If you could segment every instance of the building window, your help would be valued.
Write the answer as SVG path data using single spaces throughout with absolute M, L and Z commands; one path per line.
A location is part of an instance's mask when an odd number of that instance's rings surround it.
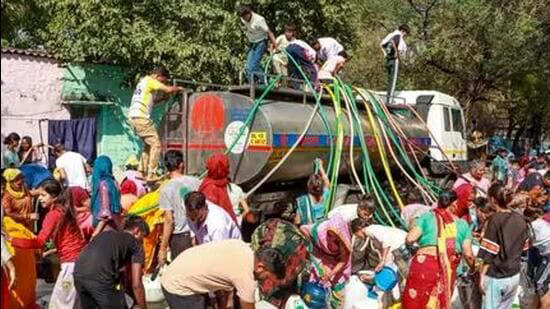
M 453 130 L 455 132 L 460 132 L 464 137 L 464 128 L 462 119 L 462 115 L 461 110 L 457 109 L 451 109 L 452 114 Z
M 451 124 L 450 119 L 449 108 L 448 107 L 444 107 L 443 109 L 444 127 L 444 131 L 449 132 L 451 131 Z

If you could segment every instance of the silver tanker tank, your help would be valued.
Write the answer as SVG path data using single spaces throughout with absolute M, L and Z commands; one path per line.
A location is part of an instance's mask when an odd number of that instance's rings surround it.
M 292 92 L 274 92 L 267 97 L 259 108 L 252 123 L 246 128 L 229 155 L 231 166 L 231 177 L 235 183 L 246 186 L 253 184 L 264 176 L 276 165 L 295 142 L 303 130 L 314 108 L 312 98 Z M 183 131 L 185 142 L 183 146 L 186 158 L 186 172 L 192 174 L 202 173 L 205 169 L 205 161 L 212 153 L 225 151 L 232 144 L 245 122 L 253 106 L 254 100 L 238 88 L 236 92 L 201 92 L 192 94 L 188 100 L 185 109 L 187 121 Z M 330 140 L 321 118 L 318 113 L 302 142 L 279 170 L 272 175 L 268 182 L 284 182 L 308 177 L 312 172 L 314 158 L 328 159 L 330 148 Z M 418 121 L 411 116 L 406 108 L 394 106 L 390 108 L 394 118 L 412 142 L 427 150 L 430 143 L 429 134 Z M 364 110 L 362 108 L 362 125 L 371 160 L 375 168 L 379 170 L 381 166 L 375 140 L 372 135 Z M 348 119 L 345 115 L 343 122 L 345 133 L 342 172 L 346 172 L 349 165 L 350 131 Z M 324 100 L 323 107 L 336 140 L 336 128 L 335 113 L 330 101 Z M 360 169 L 361 152 L 359 136 L 355 131 L 354 147 L 355 168 Z M 424 155 L 417 153 L 421 160 Z

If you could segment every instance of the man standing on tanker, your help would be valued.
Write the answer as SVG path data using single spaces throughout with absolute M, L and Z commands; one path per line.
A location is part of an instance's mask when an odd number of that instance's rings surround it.
M 261 67 L 261 60 L 263 55 L 267 49 L 267 40 L 269 40 L 273 46 L 277 46 L 275 37 L 269 28 L 264 17 L 257 14 L 248 6 L 243 6 L 238 8 L 238 12 L 241 18 L 241 21 L 245 29 L 245 34 L 251 45 L 250 46 L 247 56 L 246 72 L 249 83 L 252 83 L 257 78 L 259 83 L 264 83 L 263 73 Z
M 400 58 L 400 54 L 407 52 L 407 46 L 404 37 L 410 34 L 410 29 L 405 23 L 396 30 L 385 37 L 380 44 L 382 51 L 384 55 L 385 63 L 384 63 L 388 86 L 386 104 L 390 104 L 395 90 L 397 80 Z
M 144 147 L 140 162 L 138 169 L 142 177 L 146 177 L 147 182 L 153 182 L 157 180 L 155 173 L 159 163 L 161 151 L 161 144 L 158 132 L 151 118 L 151 114 L 153 105 L 163 101 L 163 97 L 160 93 L 171 94 L 185 90 L 184 88 L 176 86 L 168 86 L 164 83 L 168 80 L 168 72 L 163 66 L 155 69 L 148 75 L 142 78 L 139 82 L 134 92 L 131 103 L 128 116 L 130 124 L 136 133 L 144 141 Z

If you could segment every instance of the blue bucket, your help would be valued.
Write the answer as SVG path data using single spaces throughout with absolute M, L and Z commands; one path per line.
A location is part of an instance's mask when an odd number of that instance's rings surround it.
M 386 266 L 380 271 L 380 272 L 376 273 L 374 280 L 375 283 L 378 288 L 384 292 L 392 290 L 397 284 L 398 282 L 398 276 L 395 270 L 390 267 Z
M 327 290 L 321 284 L 312 282 L 308 282 L 302 286 L 301 294 L 302 298 L 308 307 L 312 309 L 323 309 L 327 308 L 327 297 L 328 295 Z

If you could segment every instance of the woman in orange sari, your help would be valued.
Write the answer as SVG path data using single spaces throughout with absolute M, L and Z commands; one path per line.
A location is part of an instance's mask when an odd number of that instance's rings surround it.
M 33 221 L 38 220 L 38 214 L 33 212 L 32 196 L 25 186 L 23 174 L 20 169 L 9 168 L 4 171 L 3 175 L 7 183 L 5 193 L 2 198 L 2 206 L 4 210 L 4 214 L 8 217 L 10 217 L 15 221 L 23 225 L 28 229 L 32 230 Z
M 471 245 L 472 233 L 467 222 L 455 216 L 453 212 L 456 205 L 457 197 L 455 191 L 443 192 L 439 198 L 437 208 L 419 217 L 407 236 L 406 242 L 408 246 L 418 242 L 420 248 L 412 259 L 404 293 L 403 309 L 432 308 L 450 308 L 450 301 L 456 279 L 456 270 L 462 254 L 470 267 L 474 266 L 474 258 Z

